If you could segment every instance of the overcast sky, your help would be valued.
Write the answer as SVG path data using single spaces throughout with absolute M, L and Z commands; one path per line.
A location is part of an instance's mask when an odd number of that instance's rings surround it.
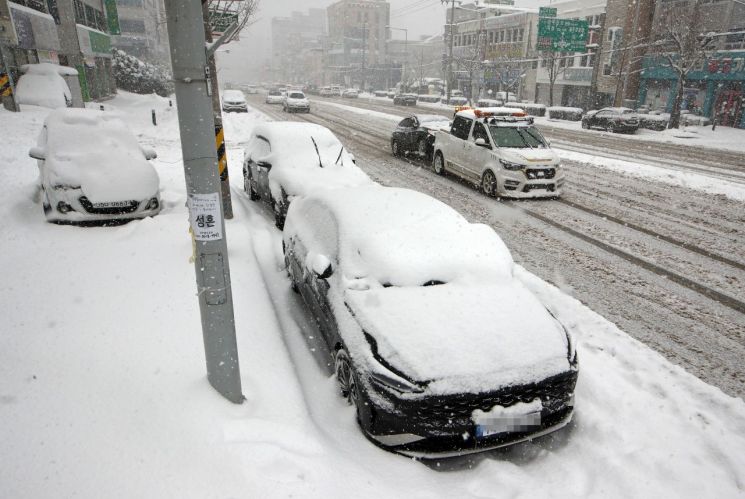
M 224 48 L 228 51 L 218 55 L 218 72 L 222 81 L 249 82 L 257 81 L 256 71 L 266 60 L 271 51 L 271 19 L 275 17 L 288 16 L 294 11 L 306 12 L 310 8 L 325 8 L 337 0 L 261 0 L 257 23 L 242 32 L 240 41 L 232 42 Z M 408 35 L 410 40 L 417 39 L 422 35 L 441 34 L 445 20 L 445 7 L 440 0 L 389 0 L 391 7 L 391 26 L 409 29 Z M 549 0 L 515 0 L 515 6 L 532 7 L 550 4 Z M 395 38 L 403 38 L 404 32 L 393 31 L 391 35 Z

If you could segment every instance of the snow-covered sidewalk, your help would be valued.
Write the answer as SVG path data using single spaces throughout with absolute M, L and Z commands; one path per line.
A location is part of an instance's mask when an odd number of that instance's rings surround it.
M 745 402 L 725 395 L 673 365 L 567 295 L 520 268 L 517 275 L 576 334 L 581 366 L 574 421 L 566 430 L 534 442 L 472 458 L 425 465 L 378 449 L 361 435 L 354 421 L 354 411 L 344 404 L 316 346 L 314 326 L 290 288 L 282 266 L 281 239 L 269 213 L 241 191 L 241 155 L 234 147 L 245 139 L 260 113 L 225 115 L 235 215 L 227 227 L 243 388 L 247 401 L 238 407 L 220 398 L 207 384 L 191 251 L 176 114 L 164 99 L 123 94 L 105 105 L 122 113 L 142 142 L 156 147 L 164 208 L 158 217 L 111 228 L 83 228 L 45 224 L 35 187 L 37 167 L 27 155 L 47 111 L 31 108 L 18 115 L 0 110 L 0 126 L 6 131 L 0 157 L 4 178 L 0 191 L 5 217 L 0 219 L 6 268 L 0 288 L 4 317 L 0 338 L 0 498 L 89 497 L 235 497 L 258 498 L 291 497 L 359 498 L 402 497 L 745 497 Z M 158 112 L 159 126 L 150 124 L 150 108 Z

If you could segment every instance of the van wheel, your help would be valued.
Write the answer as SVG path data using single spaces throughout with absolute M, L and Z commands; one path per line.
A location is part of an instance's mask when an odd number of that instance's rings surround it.
M 445 171 L 444 166 L 444 159 L 442 153 L 438 151 L 435 156 L 433 166 L 435 173 L 439 175 L 444 175 Z
M 483 173 L 481 185 L 483 191 L 487 196 L 492 197 L 496 197 L 497 193 L 497 182 L 496 178 L 494 174 L 491 170 L 488 170 Z

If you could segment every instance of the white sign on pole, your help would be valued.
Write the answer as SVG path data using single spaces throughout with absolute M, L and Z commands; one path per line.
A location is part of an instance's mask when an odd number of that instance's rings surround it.
M 220 240 L 223 236 L 221 230 L 222 225 L 221 204 L 222 203 L 220 193 L 212 193 L 208 194 L 190 194 L 189 201 L 190 222 L 195 239 L 199 241 L 209 241 Z

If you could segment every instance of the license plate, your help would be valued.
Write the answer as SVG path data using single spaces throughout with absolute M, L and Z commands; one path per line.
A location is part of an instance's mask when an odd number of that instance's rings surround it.
M 112 202 L 93 203 L 93 207 L 98 208 L 102 208 L 123 207 L 128 207 L 130 206 L 130 202 L 126 201 L 116 201 Z
M 501 433 L 512 432 L 522 432 L 532 430 L 541 426 L 541 414 L 539 412 L 520 415 L 516 415 L 509 417 L 504 417 L 490 421 L 488 424 L 477 424 L 475 428 L 475 435 L 477 439 L 484 438 Z

